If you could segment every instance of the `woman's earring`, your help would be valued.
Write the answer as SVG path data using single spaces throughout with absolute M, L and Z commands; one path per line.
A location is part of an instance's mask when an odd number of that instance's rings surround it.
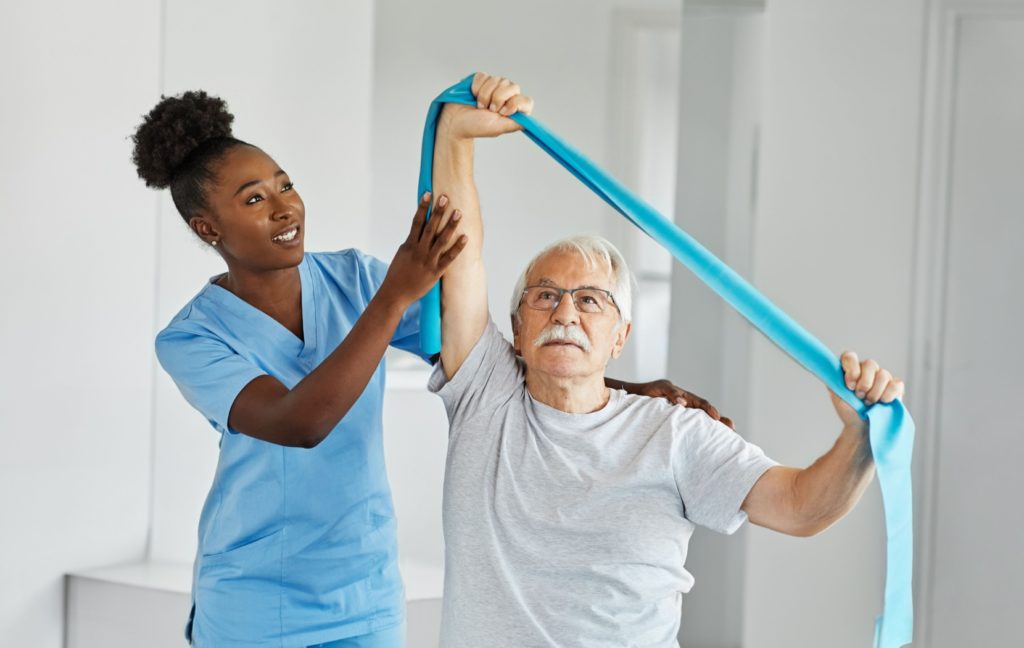
M 213 240 L 211 243 L 212 246 L 216 247 L 218 245 L 218 241 L 217 240 Z

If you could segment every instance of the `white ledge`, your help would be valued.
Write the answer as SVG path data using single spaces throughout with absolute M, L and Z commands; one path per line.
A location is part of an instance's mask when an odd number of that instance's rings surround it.
M 192 576 L 192 565 L 185 563 L 179 563 L 144 561 L 70 572 L 69 577 L 98 581 L 113 584 L 167 592 L 189 594 L 191 590 Z M 407 601 L 441 598 L 443 591 L 443 568 L 436 565 L 412 561 L 400 561 L 399 566 L 405 586 Z

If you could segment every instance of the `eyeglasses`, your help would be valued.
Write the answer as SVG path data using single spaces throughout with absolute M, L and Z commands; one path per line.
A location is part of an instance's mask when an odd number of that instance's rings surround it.
M 610 306 L 615 307 L 618 311 L 618 307 L 611 292 L 599 288 L 585 287 L 567 289 L 544 285 L 528 286 L 523 292 L 521 302 L 533 309 L 544 311 L 552 311 L 558 308 L 565 294 L 569 294 L 577 311 L 590 314 L 602 313 Z

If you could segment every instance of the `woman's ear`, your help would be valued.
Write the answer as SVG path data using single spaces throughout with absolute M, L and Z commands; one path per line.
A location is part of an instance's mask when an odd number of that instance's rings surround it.
M 220 235 L 217 229 L 206 215 L 197 215 L 189 218 L 189 226 L 197 236 L 205 242 L 213 246 L 217 245 L 220 239 Z

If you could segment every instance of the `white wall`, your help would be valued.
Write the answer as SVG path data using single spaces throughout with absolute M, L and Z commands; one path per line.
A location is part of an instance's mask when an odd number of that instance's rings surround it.
M 470 0 L 418 3 L 395 0 L 377 1 L 377 37 L 375 45 L 373 168 L 371 250 L 389 260 L 408 227 L 414 208 L 423 122 L 429 102 L 442 90 L 476 69 L 506 76 L 520 83 L 526 92 L 538 98 L 535 111 L 538 118 L 601 165 L 609 164 L 610 134 L 611 43 L 613 11 L 626 7 L 680 8 L 677 0 L 654 0 L 644 3 L 615 0 L 523 1 L 513 7 L 505 3 Z M 608 234 L 611 215 L 603 203 L 521 135 L 477 143 L 477 180 L 487 229 L 484 254 L 488 264 L 490 299 L 496 322 L 508 333 L 508 302 L 513 283 L 528 259 L 544 245 L 560 237 L 585 231 Z
M 186 404 L 154 361 L 152 337 L 209 276 L 220 271 L 218 259 L 195 244 L 168 199 L 143 186 L 130 162 L 131 132 L 160 96 L 198 87 L 223 95 L 236 115 L 236 134 L 265 148 L 290 170 L 307 204 L 310 249 L 366 248 L 368 238 L 370 113 L 373 1 L 291 3 L 287 12 L 272 3 L 234 2 L 211 5 L 185 0 L 135 2 L 21 3 L 0 22 L 0 55 L 6 62 L 0 106 L 0 212 L 10 245 L 0 257 L 5 307 L 0 322 L 4 342 L 0 354 L 0 429 L 7 449 L 0 453 L 0 511 L 5 519 L 0 547 L 0 645 L 56 648 L 63 643 L 64 573 L 142 558 L 192 561 L 199 509 L 211 480 L 217 452 L 215 434 Z
M 764 7 L 751 2 L 740 8 L 725 3 L 691 2 L 685 6 L 682 33 L 676 223 L 743 276 L 750 276 L 757 173 L 757 147 L 761 113 L 760 100 L 763 45 Z M 749 352 L 753 334 L 750 325 L 684 267 L 676 263 L 672 276 L 672 307 L 669 346 L 669 376 L 714 402 L 722 412 L 735 420 L 739 433 L 748 437 L 755 423 L 749 418 Z M 732 648 L 742 643 L 746 530 L 729 537 L 698 528 L 691 539 L 687 565 L 696 580 L 693 590 L 683 599 L 681 637 L 686 648 Z
M 1024 597 L 1024 563 L 1019 552 L 1024 539 L 1024 516 L 1016 515 L 1024 478 L 1016 460 L 1024 449 L 1019 419 L 1013 406 L 1024 387 L 1020 369 L 1024 352 L 1018 340 L 1024 309 L 1024 293 L 1018 288 L 1024 272 L 1020 241 L 1024 236 L 1020 210 L 1024 189 L 1020 181 L 1024 150 L 1024 1 L 1001 3 L 940 1 L 932 3 L 923 161 L 922 206 L 917 228 L 919 308 L 915 313 L 916 416 L 924 435 L 917 457 L 921 499 L 919 525 L 917 635 L 920 645 L 943 648 L 971 645 L 999 646 L 1020 644 L 1017 620 Z
M 140 116 L 158 94 L 159 1 L 79 3 L 49 0 L 5 6 L 0 26 L 0 95 L 0 217 L 7 242 L 0 256 L 3 306 L 0 324 L 0 430 L 3 446 L 0 455 L 0 642 L 5 646 L 61 647 L 65 572 L 143 556 L 148 522 L 150 459 L 150 418 L 154 292 L 153 250 L 156 197 L 135 177 L 128 138 Z
M 224 98 L 235 115 L 234 135 L 263 148 L 289 172 L 307 207 L 307 249 L 314 251 L 367 246 L 369 226 L 369 164 L 373 19 L 373 0 L 338 3 L 309 0 L 284 7 L 278 3 L 236 0 L 212 3 L 195 0 L 170 0 L 165 11 L 162 92 L 169 95 L 200 88 Z M 168 376 L 158 366 L 155 371 L 154 456 L 154 489 L 151 558 L 189 562 L 194 558 L 198 517 L 216 466 L 218 437 L 206 420 L 186 403 Z M 159 217 L 157 290 L 158 308 L 153 336 L 200 289 L 208 278 L 225 270 L 220 258 L 195 240 L 164 191 Z M 139 105 L 145 111 L 157 101 L 159 92 L 153 92 Z
M 159 198 L 135 177 L 127 136 L 160 95 L 200 86 L 223 95 L 237 114 L 236 134 L 264 147 L 292 172 L 307 203 L 310 249 L 361 247 L 389 260 L 412 214 L 423 113 L 435 92 L 477 68 L 512 76 L 538 98 L 538 116 L 600 163 L 615 168 L 613 22 L 626 7 L 678 11 L 677 0 L 526 1 L 513 9 L 504 3 L 461 0 L 427 3 L 394 0 L 290 3 L 287 12 L 268 2 L 202 4 L 195 0 L 72 3 L 47 0 L 20 4 L 0 21 L 3 101 L 0 105 L 0 211 L 10 244 L 0 258 L 5 306 L 0 322 L 0 431 L 6 444 L 0 456 L 0 644 L 56 648 L 62 644 L 63 573 L 131 559 L 192 560 L 197 516 L 216 462 L 216 437 L 154 364 L 152 336 L 219 266 L 218 259 L 195 244 L 166 197 Z M 904 374 L 910 364 L 912 275 L 922 105 L 929 6 L 953 3 L 819 0 L 776 0 L 765 13 L 760 178 L 751 275 L 761 289 L 834 349 L 856 348 Z M 872 619 L 880 607 L 884 556 L 880 501 L 874 488 L 852 515 L 820 538 L 798 541 L 755 529 L 749 535 L 743 591 L 742 640 L 747 648 L 869 645 Z M 585 229 L 615 236 L 617 217 L 520 136 L 479 145 L 479 180 L 487 223 L 492 309 L 502 327 L 510 283 L 530 253 L 548 240 Z M 440 560 L 440 480 L 444 450 L 444 418 L 436 399 L 422 392 L 391 388 L 385 404 L 388 459 L 398 507 L 403 556 L 428 563 Z M 804 465 L 828 448 L 837 430 L 822 387 L 757 336 L 751 348 L 746 433 L 779 460 Z M 949 544 L 956 528 L 942 502 L 958 503 L 947 487 L 934 509 L 943 538 L 933 538 L 935 555 L 971 555 L 969 545 Z M 942 614 L 971 592 L 948 578 L 939 582 L 933 614 Z M 988 463 L 982 453 L 964 471 L 984 471 Z M 994 47 L 987 37 L 983 26 L 972 43 Z M 915 409 L 915 383 L 907 401 Z
M 908 369 L 913 230 L 916 208 L 925 7 L 923 0 L 895 3 L 882 0 L 780 0 L 767 6 L 764 41 L 763 123 L 758 206 L 754 242 L 753 280 L 761 290 L 837 352 L 848 348 L 881 360 L 899 376 Z M 749 533 L 745 597 L 744 647 L 757 648 L 828 645 L 837 648 L 871 645 L 874 615 L 880 611 L 884 561 L 882 514 L 877 487 L 872 486 L 857 509 L 830 531 L 808 540 L 793 539 L 755 528 Z M 779 461 L 805 466 L 831 446 L 839 428 L 822 386 L 758 335 L 751 351 L 749 435 Z

